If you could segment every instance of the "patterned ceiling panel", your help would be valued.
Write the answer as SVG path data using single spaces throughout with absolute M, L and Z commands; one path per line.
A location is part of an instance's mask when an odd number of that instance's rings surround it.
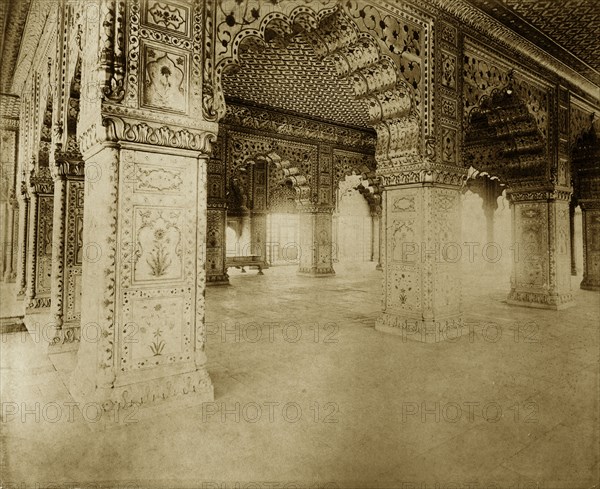
M 268 46 L 260 51 L 256 49 L 240 54 L 240 67 L 235 73 L 224 74 L 223 79 L 224 92 L 226 97 L 247 103 L 262 105 L 293 112 L 340 124 L 364 127 L 368 127 L 368 106 L 366 100 L 355 100 L 353 90 L 348 80 L 338 78 L 333 65 L 317 59 L 310 47 L 301 37 L 297 35 L 287 47 Z
M 597 85 L 600 85 L 600 0 L 468 0 L 473 4 L 500 21 L 569 66 L 575 69 Z
M 4 94 L 0 94 L 0 117 L 10 119 L 18 119 L 20 107 L 19 99 L 20 98 Z

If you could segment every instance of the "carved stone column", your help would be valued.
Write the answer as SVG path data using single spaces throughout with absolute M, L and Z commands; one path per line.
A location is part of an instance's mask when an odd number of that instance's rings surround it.
M 207 214 L 207 252 L 206 263 L 207 285 L 229 285 L 229 280 L 226 264 L 226 239 L 227 213 L 226 202 L 222 201 L 212 201 L 209 199 Z
M 569 207 L 570 191 L 513 191 L 507 192 L 512 208 L 513 250 L 513 269 L 511 279 L 511 289 L 507 302 L 511 304 L 554 309 L 561 309 L 569 306 L 573 299 L 570 279 L 571 273 L 569 215 Z
M 422 342 L 437 342 L 455 336 L 462 324 L 461 315 L 461 296 L 460 263 L 461 251 L 458 247 L 461 242 L 461 201 L 460 184 L 462 176 L 458 168 L 446 175 L 429 171 L 418 171 L 406 174 L 384 176 L 382 227 L 383 265 L 383 313 L 376 323 L 376 329 Z
M 205 310 L 207 219 L 207 172 L 212 144 L 216 139 L 218 124 L 204 119 L 204 97 L 209 95 L 201 79 L 205 61 L 202 34 L 205 27 L 202 2 L 172 3 L 102 0 L 97 18 L 82 16 L 81 94 L 77 124 L 78 146 L 84 158 L 86 173 L 96 175 L 94 183 L 86 176 L 83 233 L 84 257 L 82 266 L 81 339 L 68 389 L 75 401 L 98 403 L 108 414 L 103 420 L 125 419 L 128 412 L 140 419 L 157 411 L 213 400 L 213 387 L 206 368 L 204 314 Z M 87 87 L 97 87 L 100 79 L 100 91 L 86 94 Z
M 267 212 L 263 211 L 252 211 L 250 219 L 251 223 L 250 228 L 250 255 L 257 255 L 261 257 L 264 264 L 262 268 L 268 268 L 269 264 L 267 258 Z
M 25 297 L 27 282 L 27 264 L 29 233 L 29 197 L 26 184 L 23 180 L 20 185 L 19 202 L 18 244 L 16 275 L 17 291 L 17 299 L 21 300 Z
M 204 318 L 206 223 L 206 175 L 207 157 L 193 151 L 122 142 L 118 146 L 107 142 L 94 152 L 85 154 L 86 165 L 96 166 L 100 178 L 93 185 L 85 185 L 85 206 L 95 212 L 85 212 L 83 227 L 84 246 L 97 246 L 98 252 L 94 260 L 84 260 L 81 323 L 97 341 L 82 341 L 78 353 L 78 364 L 71 377 L 70 391 L 77 401 L 102 403 L 108 411 L 126 409 L 132 405 L 152 407 L 159 401 L 183 400 L 198 402 L 213 399 L 213 388 L 206 369 Z
M 52 259 L 51 311 L 56 330 L 51 344 L 51 348 L 77 348 L 80 335 L 82 262 L 83 258 L 83 231 L 84 163 L 80 156 L 56 152 L 54 156 L 54 209 Z M 94 255 L 92 250 L 92 260 Z
M 300 244 L 299 269 L 299 273 L 315 276 L 325 276 L 335 274 L 332 261 L 333 259 L 332 247 L 333 243 L 332 236 L 333 232 L 332 213 L 333 209 L 329 206 L 298 206 L 299 212 L 299 238 Z
M 583 200 L 579 202 L 582 210 L 583 233 L 583 249 L 584 255 L 583 278 L 580 287 L 587 290 L 600 290 L 600 199 L 596 200 Z
M 32 171 L 29 181 L 29 194 L 30 198 L 29 211 L 29 229 L 27 275 L 27 306 L 26 313 L 43 312 L 50 307 L 51 299 L 52 255 L 53 200 L 54 193 L 53 182 L 50 172 L 49 167 L 44 166 Z

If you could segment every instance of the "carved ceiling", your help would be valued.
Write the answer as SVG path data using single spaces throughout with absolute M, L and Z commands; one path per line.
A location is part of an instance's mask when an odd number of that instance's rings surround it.
M 354 98 L 353 88 L 347 79 L 339 79 L 332 63 L 318 60 L 311 48 L 300 36 L 295 36 L 286 47 L 272 45 L 262 48 L 254 47 L 250 50 L 240 54 L 240 63 L 235 72 L 224 74 L 223 85 L 225 96 L 238 102 L 254 105 L 267 106 L 340 124 L 363 127 L 368 127 L 368 104 L 366 100 Z
M 598 0 L 468 0 L 474 5 L 484 11 L 561 61 L 585 76 L 596 85 L 600 85 L 600 4 Z
M 29 10 L 30 0 L 2 0 L 0 3 L 0 21 L 2 28 L 2 35 L 0 39 L 0 58 L 2 62 L 0 73 L 0 92 L 6 93 L 10 92 L 12 77 L 18 58 L 23 33 Z

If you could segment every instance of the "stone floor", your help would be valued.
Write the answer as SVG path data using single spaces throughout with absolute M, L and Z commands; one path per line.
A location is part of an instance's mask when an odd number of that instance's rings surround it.
M 215 402 L 138 422 L 96 433 L 88 428 L 96 412 L 69 411 L 70 397 L 62 381 L 75 357 L 67 352 L 62 359 L 65 371 L 57 371 L 26 332 L 3 335 L 1 346 L 2 417 L 1 430 L 1 487 L 37 487 L 204 488 L 208 489 L 300 487 L 321 488 L 527 488 L 588 489 L 599 481 L 598 387 L 600 294 L 579 290 L 575 280 L 576 306 L 559 312 L 508 306 L 503 301 L 509 284 L 490 275 L 465 278 L 463 295 L 468 331 L 460 337 L 434 344 L 422 344 L 409 337 L 387 335 L 373 329 L 380 301 L 380 273 L 369 263 L 338 268 L 336 277 L 314 279 L 297 276 L 291 267 L 270 268 L 264 275 L 232 273 L 231 286 L 207 290 L 208 353 L 209 369 L 215 388 Z

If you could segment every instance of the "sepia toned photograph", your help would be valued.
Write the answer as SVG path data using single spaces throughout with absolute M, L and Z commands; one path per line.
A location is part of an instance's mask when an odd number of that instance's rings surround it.
M 600 0 L 0 0 L 0 489 L 600 489 Z

